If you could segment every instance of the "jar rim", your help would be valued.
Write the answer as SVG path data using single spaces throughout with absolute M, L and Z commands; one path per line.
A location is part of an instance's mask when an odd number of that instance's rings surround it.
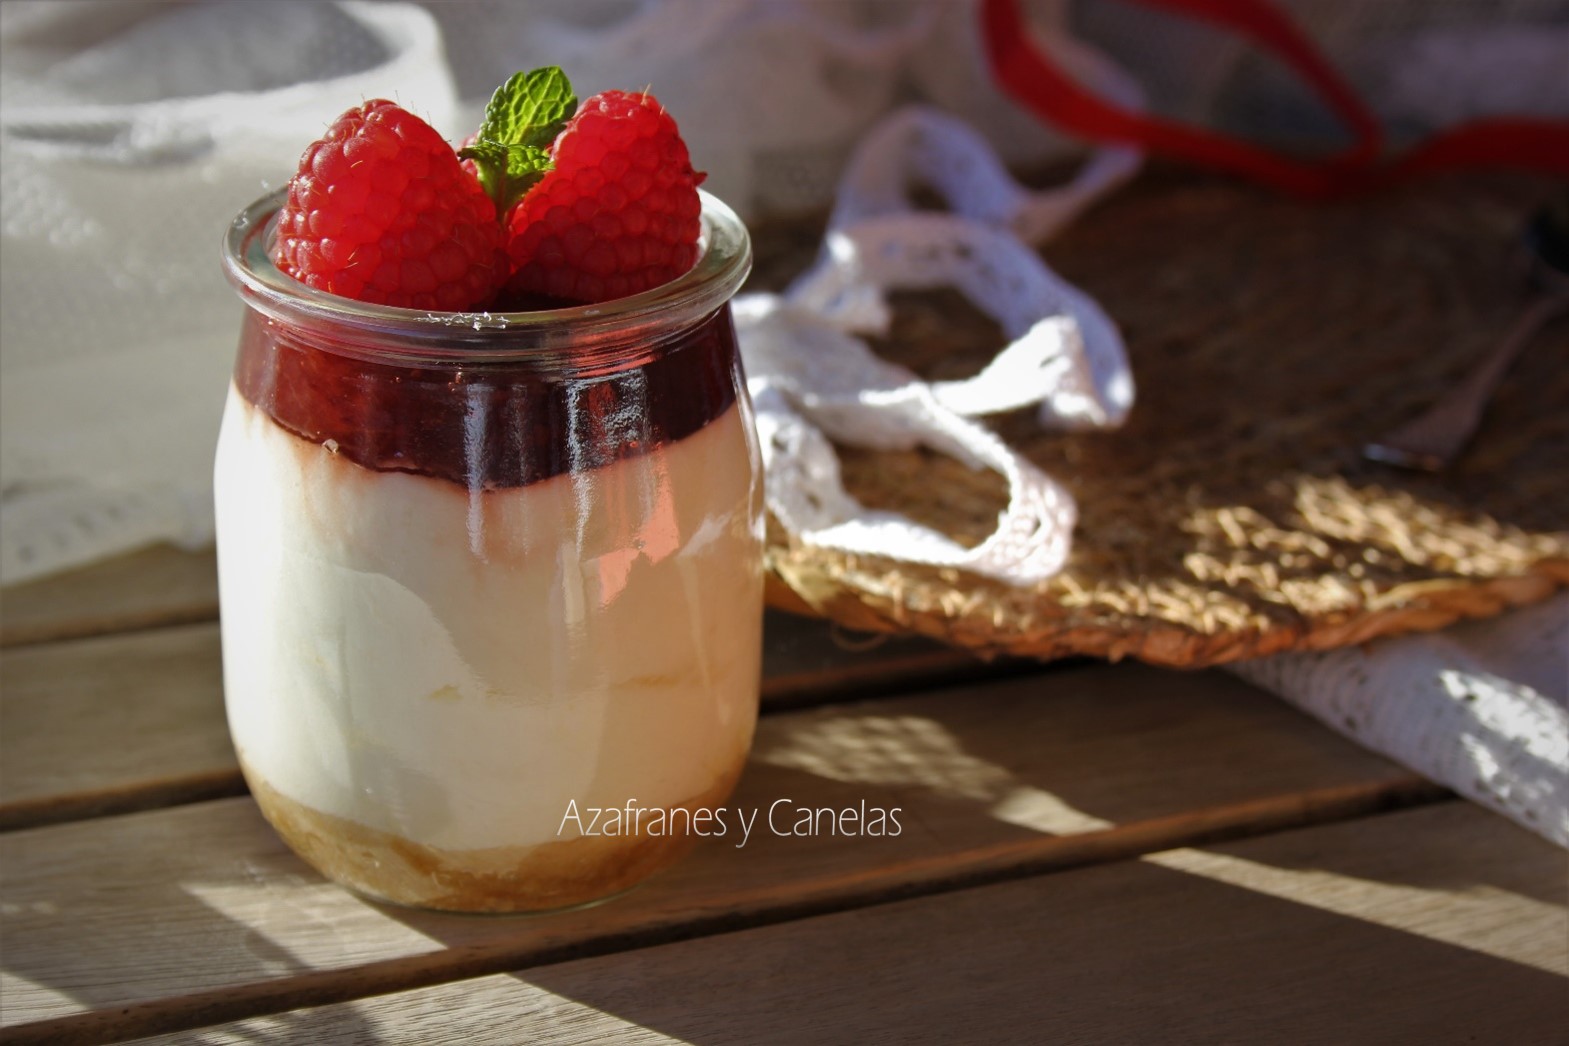
M 752 256 L 748 230 L 733 210 L 713 195 L 701 190 L 699 255 L 693 267 L 680 277 L 641 293 L 601 303 L 542 310 L 445 312 L 387 306 L 346 298 L 313 288 L 282 273 L 272 262 L 268 249 L 288 190 L 282 188 L 255 201 L 239 213 L 226 232 L 222 246 L 223 271 L 247 305 L 277 322 L 326 329 L 353 340 L 358 350 L 390 361 L 431 364 L 524 362 L 567 353 L 578 360 L 662 341 L 661 332 L 677 333 L 714 313 L 733 296 L 751 270 Z

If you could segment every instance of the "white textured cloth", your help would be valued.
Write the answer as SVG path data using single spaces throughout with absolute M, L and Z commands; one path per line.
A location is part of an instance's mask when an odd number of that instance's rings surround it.
M 212 540 L 211 471 L 217 428 L 236 347 L 241 307 L 218 267 L 219 238 L 240 208 L 288 178 L 301 152 L 339 112 L 379 95 L 404 97 L 439 127 L 453 127 L 456 99 L 433 20 L 420 8 L 401 5 L 236 4 L 134 5 L 106 2 L 6 4 L 0 9 L 0 399 L 0 578 L 10 583 L 163 539 L 197 547 Z
M 1399 637 L 1327 652 L 1285 654 L 1233 666 L 1238 675 L 1281 696 L 1343 734 L 1569 848 L 1569 592 L 1546 601 L 1490 620 L 1470 623 L 1436 633 Z

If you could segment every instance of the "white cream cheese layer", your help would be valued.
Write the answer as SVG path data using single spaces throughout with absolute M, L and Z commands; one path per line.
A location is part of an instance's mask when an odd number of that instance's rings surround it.
M 425 845 L 455 850 L 552 842 L 568 806 L 672 805 L 703 793 L 737 767 L 751 741 L 759 686 L 762 589 L 757 487 L 743 414 L 737 406 L 694 434 L 646 455 L 512 489 L 470 492 L 446 480 L 366 469 L 283 429 L 231 389 L 218 449 L 216 481 L 225 691 L 231 733 L 250 771 L 291 800 Z

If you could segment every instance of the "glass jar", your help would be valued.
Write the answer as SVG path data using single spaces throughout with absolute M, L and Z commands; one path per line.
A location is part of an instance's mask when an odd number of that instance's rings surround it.
M 368 895 L 408 905 L 460 911 L 542 911 L 611 896 L 672 862 L 695 841 L 692 813 L 724 804 L 745 762 L 756 719 L 760 673 L 762 500 L 760 462 L 728 302 L 751 264 L 747 231 L 728 207 L 704 193 L 700 260 L 686 276 L 643 294 L 599 305 L 509 314 L 438 314 L 370 305 L 317 292 L 278 273 L 266 256 L 280 193 L 243 211 L 225 239 L 224 267 L 247 306 L 217 453 L 215 481 L 225 692 L 230 731 L 249 786 L 266 817 L 295 851 L 327 876 Z

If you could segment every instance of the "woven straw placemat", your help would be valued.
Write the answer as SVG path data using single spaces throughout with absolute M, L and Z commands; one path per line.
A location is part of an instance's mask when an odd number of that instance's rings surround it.
M 829 552 L 791 540 L 771 524 L 768 559 L 771 603 L 860 629 L 916 632 L 985 654 L 1130 656 L 1165 665 L 1198 666 L 1293 649 L 1324 649 L 1403 631 L 1432 629 L 1544 597 L 1569 581 L 1569 325 L 1562 316 L 1540 332 L 1507 376 L 1474 443 L 1452 470 L 1432 478 L 1363 462 L 1360 445 L 1424 408 L 1499 338 L 1528 299 L 1521 229 L 1531 210 L 1561 188 L 1533 177 L 1451 175 L 1346 202 L 1309 204 L 1200 174 L 1162 170 L 1147 174 L 1081 218 L 1043 252 L 1055 269 L 1097 297 L 1125 333 L 1138 389 L 1131 420 L 1119 432 L 1044 433 L 1028 410 L 990 420 L 1001 435 L 1074 493 L 1081 512 L 1070 563 L 1059 576 L 1032 587 L 1014 587 L 961 572 Z M 846 485 L 864 504 L 901 511 L 971 545 L 988 533 L 1007 498 L 1001 479 L 930 452 L 884 453 L 841 448 Z M 893 329 L 876 350 L 932 380 L 973 375 L 1002 345 L 999 331 L 956 293 L 899 296 Z M 822 225 L 775 222 L 756 229 L 759 262 L 752 287 L 779 287 L 811 261 Z

